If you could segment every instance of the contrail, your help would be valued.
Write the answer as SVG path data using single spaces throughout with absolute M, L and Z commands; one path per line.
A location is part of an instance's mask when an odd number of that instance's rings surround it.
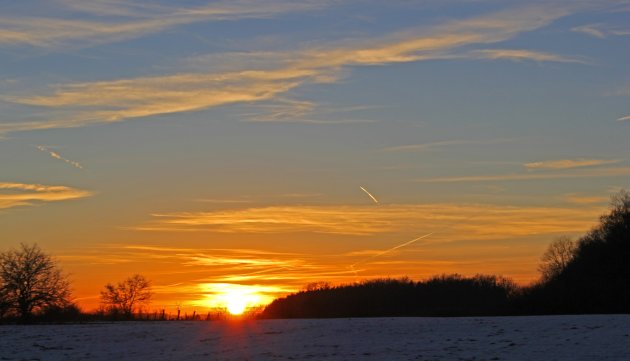
M 360 189 L 364 192 L 377 204 L 379 204 L 379 202 L 369 191 L 364 188 L 365 187 L 360 186 Z
M 36 148 L 43 152 L 47 153 L 52 157 L 56 159 L 61 160 L 79 169 L 83 169 L 83 166 L 78 162 L 67 159 L 63 157 L 59 154 L 43 146 L 38 145 Z
M 365 263 L 373 259 L 384 255 L 400 248 L 407 246 L 430 236 L 434 233 L 432 232 L 416 238 L 391 248 L 383 251 L 377 254 L 371 256 L 365 259 L 355 263 L 350 266 L 353 270 L 355 266 L 359 264 Z

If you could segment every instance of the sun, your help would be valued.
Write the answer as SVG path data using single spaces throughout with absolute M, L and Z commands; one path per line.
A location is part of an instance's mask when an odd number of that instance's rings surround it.
M 207 295 L 202 304 L 211 309 L 221 309 L 226 311 L 230 314 L 236 316 L 242 315 L 247 311 L 261 306 L 267 304 L 274 299 L 269 293 L 279 293 L 278 289 L 270 286 L 233 284 L 231 283 L 205 283 L 199 285 L 200 289 Z
M 245 296 L 246 295 L 235 293 L 230 294 L 226 294 L 225 299 L 226 307 L 228 312 L 233 315 L 239 315 L 243 314 L 248 306 L 248 301 Z

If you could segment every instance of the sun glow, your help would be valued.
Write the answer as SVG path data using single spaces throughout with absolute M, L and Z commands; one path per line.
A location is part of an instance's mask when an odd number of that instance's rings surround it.
M 244 313 L 249 309 L 262 306 L 272 301 L 274 297 L 270 293 L 270 287 L 251 285 L 245 285 L 225 283 L 207 283 L 199 286 L 207 293 L 205 303 L 209 308 L 224 309 L 232 315 L 240 315 Z M 273 291 L 278 292 L 274 287 Z
M 226 294 L 227 304 L 227 309 L 230 314 L 235 315 L 240 315 L 244 313 L 247 307 L 247 301 L 242 295 L 236 294 Z

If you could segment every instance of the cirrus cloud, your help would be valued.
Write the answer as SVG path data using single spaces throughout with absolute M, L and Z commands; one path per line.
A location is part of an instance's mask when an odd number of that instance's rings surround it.
M 43 107 L 58 111 L 64 115 L 47 119 L 25 119 L 21 121 L 0 124 L 0 133 L 39 129 L 78 127 L 96 123 L 106 123 L 164 114 L 198 111 L 223 105 L 240 103 L 247 104 L 278 99 L 292 90 L 306 84 L 334 83 L 340 79 L 344 69 L 361 66 L 370 66 L 448 58 L 467 47 L 499 43 L 522 33 L 538 29 L 576 10 L 574 7 L 552 5 L 516 8 L 470 19 L 452 21 L 425 29 L 413 29 L 377 39 L 347 41 L 333 45 L 321 46 L 284 53 L 280 56 L 269 57 L 271 64 L 258 68 L 246 67 L 242 69 L 216 72 L 179 73 L 170 75 L 57 85 L 46 91 L 32 91 L 27 94 L 5 95 L 2 100 L 26 106 Z M 310 105 L 294 101 L 300 115 L 308 114 Z M 318 119 L 308 122 L 328 124 L 332 122 Z M 349 119 L 354 123 L 365 119 Z
M 537 169 L 567 169 L 587 167 L 597 166 L 604 165 L 613 164 L 621 162 L 620 160 L 591 159 L 579 158 L 577 159 L 568 159 L 552 160 L 533 162 L 525 163 L 524 166 L 528 169 L 532 170 Z
M 369 235 L 391 233 L 426 233 L 433 232 L 441 238 L 457 240 L 466 239 L 492 239 L 511 238 L 542 234 L 570 233 L 587 230 L 601 212 L 600 208 L 583 209 L 556 207 L 515 207 L 487 204 L 389 204 L 376 208 L 372 206 L 284 206 L 262 207 L 204 212 L 188 212 L 153 214 L 154 219 L 148 223 L 132 228 L 141 231 L 214 232 L 223 233 L 288 233 L 299 232 L 346 235 Z
M 518 61 L 530 60 L 540 62 L 553 62 L 576 63 L 587 64 L 588 62 L 583 59 L 576 57 L 563 56 L 557 54 L 542 52 L 520 49 L 483 49 L 481 50 L 476 50 L 471 53 L 471 57 L 477 57 L 481 59 L 491 59 L 495 60 L 500 59 L 504 59 Z
M 206 21 L 219 21 L 255 18 L 267 18 L 290 12 L 315 10 L 327 5 L 322 2 L 318 3 L 309 1 L 297 2 L 268 1 L 264 2 L 243 1 L 235 2 L 217 2 L 195 7 L 174 7 L 168 4 L 144 3 L 133 3 L 121 1 L 80 1 L 66 0 L 60 10 L 80 11 L 99 16 L 100 20 L 82 20 L 60 17 L 43 17 L 21 16 L 14 14 L 0 16 L 0 45 L 26 45 L 34 47 L 52 48 L 109 43 L 136 38 L 142 36 L 163 31 L 174 27 Z
M 93 194 L 92 192 L 65 186 L 56 186 L 37 184 L 16 183 L 4 182 L 0 182 L 0 209 L 31 205 L 44 202 L 55 202 L 82 198 L 90 196 Z

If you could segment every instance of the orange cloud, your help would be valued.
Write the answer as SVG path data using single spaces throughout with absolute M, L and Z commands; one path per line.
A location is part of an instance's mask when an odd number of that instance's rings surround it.
M 369 235 L 389 233 L 417 234 L 434 232 L 435 236 L 429 238 L 445 240 L 514 238 L 538 234 L 553 234 L 586 230 L 599 214 L 600 208 L 584 209 L 553 207 L 515 207 L 481 204 L 458 205 L 450 204 L 425 204 L 419 205 L 391 204 L 378 207 L 370 206 L 283 206 L 237 209 L 208 212 L 194 212 L 163 214 L 154 214 L 155 220 L 133 229 L 144 231 L 197 231 L 225 233 L 282 233 L 303 232 L 348 235 Z
M 491 59 L 495 60 L 500 59 L 504 59 L 517 61 L 530 60 L 540 62 L 554 62 L 575 63 L 588 64 L 584 59 L 574 57 L 570 57 L 549 53 L 535 51 L 520 49 L 484 49 L 482 50 L 475 50 L 469 55 L 482 59 Z
M 566 194 L 565 199 L 569 202 L 577 204 L 590 204 L 605 203 L 609 201 L 611 199 L 608 197 L 596 196 L 592 196 L 576 194 L 572 193 L 573 194 Z
M 446 183 L 469 182 L 513 181 L 532 180 L 562 179 L 567 178 L 586 178 L 609 177 L 630 175 L 630 167 L 617 167 L 615 168 L 603 168 L 579 170 L 563 173 L 518 173 L 490 175 L 460 176 L 437 177 L 418 179 L 419 182 L 430 183 Z
M 528 169 L 570 169 L 575 168 L 588 167 L 611 164 L 619 163 L 621 161 L 619 160 L 587 159 L 580 158 L 578 159 L 568 159 L 554 160 L 544 161 L 525 163 L 524 166 Z
M 71 187 L 63 186 L 52 186 L 37 184 L 14 183 L 0 182 L 0 209 L 5 208 L 10 208 L 20 206 L 32 205 L 41 202 L 54 202 L 82 198 L 90 196 L 94 193 L 88 191 L 76 189 Z

